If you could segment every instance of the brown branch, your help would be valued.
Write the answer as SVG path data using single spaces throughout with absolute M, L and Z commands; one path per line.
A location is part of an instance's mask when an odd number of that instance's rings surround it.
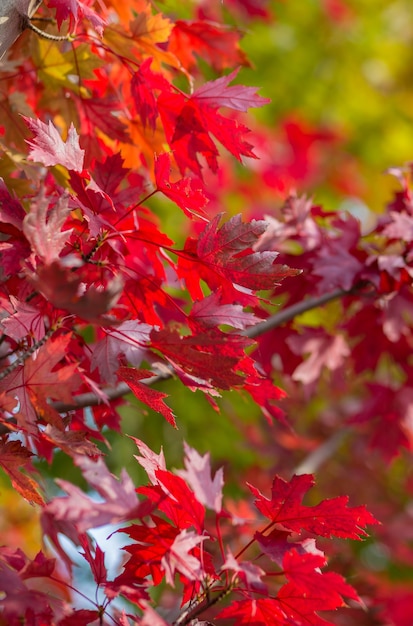
M 273 329 L 278 327 L 294 318 L 298 315 L 334 300 L 342 297 L 351 294 L 352 290 L 337 289 L 317 297 L 309 298 L 288 307 L 271 316 L 261 323 L 249 328 L 241 334 L 253 338 L 257 337 Z

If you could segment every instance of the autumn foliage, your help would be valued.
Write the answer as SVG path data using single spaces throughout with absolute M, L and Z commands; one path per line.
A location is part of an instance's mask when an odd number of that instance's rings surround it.
M 186 625 L 321 626 L 325 624 L 405 626 L 413 620 L 411 533 L 408 529 L 412 432 L 413 211 L 410 166 L 391 170 L 399 189 L 368 231 L 353 214 L 320 206 L 294 189 L 305 176 L 309 141 L 336 142 L 335 134 L 324 130 L 312 135 L 293 118 L 284 124 L 296 157 L 288 165 L 270 155 L 271 140 L 248 110 L 267 106 L 269 99 L 239 81 L 239 72 L 249 66 L 238 23 L 276 20 L 271 2 L 237 1 L 185 4 L 186 18 L 146 0 L 45 0 L 35 17 L 52 19 L 37 22 L 51 34 L 68 36 L 57 42 L 25 30 L 0 65 L 0 231 L 1 364 L 0 375 L 0 465 L 15 492 L 34 506 L 43 537 L 34 556 L 11 540 L 0 548 L 0 625 L 76 626 L 104 624 L 154 626 Z M 199 431 L 221 422 L 228 452 L 218 454 L 182 442 L 184 469 L 173 469 L 167 461 L 170 432 L 185 427 L 185 418 L 173 405 L 180 396 L 187 399 Z M 231 468 L 233 440 L 225 434 L 224 421 L 233 421 L 252 457 L 240 476 Z M 153 421 L 156 442 L 125 428 L 122 418 L 131 403 L 144 419 Z M 126 440 L 133 452 L 122 462 L 139 467 L 142 480 L 133 480 L 131 471 L 111 465 L 111 450 Z M 108 525 L 119 557 L 114 575 L 107 564 L 113 554 L 96 539 L 95 530 Z M 90 581 L 81 583 L 75 573 L 75 554 L 82 556 Z M 330 19 L 344 19 L 344 3 L 325 3 Z M 387 550 L 388 567 L 374 567 L 367 557 Z M 240 399 L 254 418 L 247 425 L 238 415 Z M 390 476 L 396 476 L 398 496 L 392 494 Z M 403 576 L 392 574 L 402 564 Z

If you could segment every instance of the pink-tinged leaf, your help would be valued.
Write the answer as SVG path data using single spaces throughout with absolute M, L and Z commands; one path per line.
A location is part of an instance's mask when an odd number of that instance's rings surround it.
M 165 152 L 155 159 L 155 176 L 157 189 L 174 202 L 183 210 L 186 215 L 190 217 L 194 216 L 206 218 L 207 216 L 203 209 L 209 203 L 206 190 L 201 179 L 188 177 L 182 178 L 175 182 L 170 181 L 170 156 Z
M 257 95 L 255 87 L 248 87 L 240 85 L 228 86 L 236 77 L 239 71 L 238 69 L 225 76 L 223 76 L 215 80 L 205 83 L 194 92 L 191 98 L 202 104 L 217 108 L 222 107 L 227 107 L 236 110 L 245 112 L 252 107 L 260 107 L 270 102 L 270 100 Z
M 259 598 L 257 599 L 247 599 L 238 601 L 234 601 L 227 607 L 220 611 L 216 617 L 218 619 L 235 619 L 237 626 L 287 626 L 288 622 L 286 621 L 285 616 L 278 603 L 275 599 L 269 598 Z
M 225 562 L 221 569 L 233 571 L 236 575 L 245 584 L 246 588 L 266 595 L 268 592 L 267 586 L 262 581 L 262 577 L 266 575 L 266 573 L 263 569 L 248 561 L 237 561 L 229 549 L 228 551 Z
M 99 494 L 103 498 L 103 502 L 96 502 L 77 487 L 67 481 L 61 480 L 56 481 L 59 485 L 68 495 L 64 497 L 57 497 L 51 500 L 44 509 L 44 513 L 57 521 L 61 520 L 74 524 L 80 534 L 92 528 L 133 518 L 139 510 L 139 503 L 133 483 L 124 469 L 119 479 L 115 478 L 108 470 L 102 458 L 99 458 L 95 461 L 85 456 L 77 456 L 74 463 L 80 468 L 85 479 Z
M 161 559 L 161 564 L 165 571 L 166 582 L 174 587 L 174 576 L 177 571 L 189 580 L 193 581 L 202 579 L 205 574 L 201 561 L 189 552 L 208 537 L 198 535 L 193 531 L 189 531 L 184 529 L 177 535 L 169 549 Z
M 129 437 L 134 441 L 138 448 L 141 456 L 134 455 L 138 462 L 145 470 L 151 483 L 154 485 L 158 484 L 158 480 L 156 476 L 157 469 L 166 470 L 166 466 L 165 459 L 162 448 L 159 454 L 157 454 L 150 449 L 144 442 L 134 437 Z
M 136 397 L 142 402 L 148 406 L 153 410 L 162 414 L 171 425 L 176 428 L 176 424 L 175 417 L 171 409 L 164 403 L 164 398 L 168 397 L 168 394 L 158 391 L 139 381 L 148 377 L 148 372 L 145 370 L 137 370 L 133 368 L 124 367 L 120 367 L 117 372 L 120 378 L 125 382 L 126 382 Z
M 6 335 L 18 342 L 25 337 L 29 336 L 33 338 L 35 342 L 41 341 L 45 334 L 45 330 L 44 317 L 41 311 L 24 302 L 18 300 L 10 295 L 10 303 L 3 301 L 1 303 L 1 308 L 10 313 L 9 317 L 1 319 L 0 325 L 5 331 Z
M 23 222 L 23 232 L 30 243 L 34 254 L 40 257 L 46 265 L 50 265 L 54 261 L 58 259 L 61 252 L 70 237 L 72 230 L 67 230 L 61 231 L 71 210 L 68 205 L 68 194 L 64 194 L 57 199 L 53 204 L 53 208 L 50 208 L 50 202 L 45 195 L 44 189 L 42 189 L 37 198 L 31 202 L 30 209 Z
M 27 142 L 30 147 L 29 157 L 34 161 L 38 161 L 47 167 L 58 165 L 62 165 L 69 170 L 73 170 L 79 172 L 83 171 L 84 152 L 79 145 L 79 137 L 72 123 L 70 126 L 66 142 L 63 141 L 58 131 L 50 120 L 48 125 L 38 119 L 34 119 L 23 116 L 26 123 L 29 128 L 35 135 L 34 139 Z
M 266 498 L 260 491 L 251 485 L 248 486 L 256 498 L 255 504 L 260 512 L 274 523 L 280 524 L 284 527 L 295 532 L 303 531 L 326 537 L 336 536 L 343 538 L 360 539 L 367 534 L 364 528 L 369 524 L 377 524 L 377 520 L 366 510 L 365 506 L 348 507 L 348 496 L 343 496 L 323 501 L 315 506 L 303 506 L 301 502 L 304 496 L 314 485 L 314 480 L 311 475 L 306 474 L 302 475 L 295 475 L 288 482 L 277 476 L 274 479 L 272 487 L 272 495 L 271 499 Z
M 413 217 L 405 212 L 398 213 L 394 211 L 390 211 L 391 222 L 383 229 L 383 234 L 390 239 L 401 240 L 407 242 L 413 241 Z
M 221 294 L 218 289 L 200 301 L 196 301 L 193 305 L 188 320 L 190 325 L 212 328 L 223 324 L 231 326 L 234 328 L 244 330 L 246 327 L 254 325 L 261 321 L 253 314 L 244 311 L 242 305 L 236 304 L 221 304 Z
M 150 333 L 153 327 L 147 324 L 142 323 L 137 320 L 128 320 L 113 328 L 103 329 L 106 335 L 105 337 L 97 342 L 92 349 L 91 366 L 91 371 L 98 369 L 101 377 L 108 383 L 115 383 L 117 379 L 116 373 L 120 365 L 121 356 L 125 358 L 127 362 L 136 367 L 140 365 L 145 355 Z
M 170 624 L 165 621 L 148 603 L 144 603 L 146 604 L 142 618 L 139 621 L 139 626 L 170 626 Z
M 344 365 L 346 359 L 350 354 L 350 349 L 346 341 L 342 335 L 329 336 L 323 331 L 309 331 L 303 336 L 294 335 L 288 338 L 287 342 L 291 350 L 296 354 L 304 355 L 307 354 L 311 355 L 295 369 L 292 376 L 293 380 L 299 381 L 307 385 L 311 384 L 318 380 L 324 367 L 333 372 Z
M 343 577 L 334 572 L 321 573 L 321 568 L 325 566 L 326 562 L 325 558 L 318 554 L 305 553 L 301 555 L 296 549 L 292 549 L 284 555 L 283 564 L 284 573 L 289 581 L 293 583 L 302 592 L 303 596 L 307 596 L 324 599 L 324 605 L 323 610 L 333 610 L 344 605 L 343 597 L 350 598 L 355 601 L 359 601 L 359 598 L 353 587 L 346 583 Z
M 104 588 L 105 594 L 108 599 L 112 600 L 118 596 L 121 595 L 131 602 L 136 604 L 141 608 L 144 601 L 150 598 L 149 597 L 146 588 L 150 585 L 149 581 L 142 578 L 138 578 L 136 575 L 130 574 L 124 571 L 113 580 L 105 583 Z M 130 626 L 129 621 L 127 626 Z
M 216 472 L 213 480 L 209 452 L 202 456 L 185 442 L 184 443 L 185 457 L 184 462 L 186 470 L 177 470 L 176 473 L 183 478 L 189 484 L 196 496 L 197 500 L 210 509 L 215 511 L 216 513 L 220 513 L 222 508 L 222 491 L 224 482 L 223 475 L 223 469 L 221 468 Z

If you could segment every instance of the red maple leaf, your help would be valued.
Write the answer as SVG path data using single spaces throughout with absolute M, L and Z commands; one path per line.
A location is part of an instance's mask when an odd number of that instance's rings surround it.
M 135 543 L 125 546 L 124 550 L 131 554 L 131 557 L 125 565 L 125 572 L 136 577 L 144 578 L 149 575 L 152 577 L 153 584 L 157 585 L 162 581 L 165 572 L 164 568 L 161 564 L 162 559 L 169 551 L 175 539 L 179 534 L 179 530 L 173 526 L 167 521 L 153 515 L 151 517 L 153 524 L 152 526 L 132 524 L 131 526 L 116 531 L 128 534 Z
M 267 100 L 255 95 L 255 88 L 242 87 L 238 86 L 229 87 L 228 83 L 235 77 L 234 73 L 228 77 L 223 77 L 207 83 L 187 99 L 183 94 L 163 91 L 158 98 L 158 108 L 165 131 L 166 136 L 182 174 L 189 169 L 202 178 L 202 170 L 198 158 L 199 154 L 204 156 L 210 169 L 215 173 L 218 168 L 218 151 L 211 135 L 215 137 L 228 151 L 241 161 L 242 156 L 257 158 L 252 150 L 252 146 L 244 140 L 244 136 L 250 131 L 236 119 L 225 117 L 220 114 L 217 109 L 222 106 L 228 107 L 237 110 L 244 110 L 251 106 L 262 106 Z
M 15 413 L 18 424 L 23 430 L 27 430 L 35 435 L 37 431 L 36 423 L 37 419 L 36 407 L 39 402 L 40 408 L 47 404 L 47 400 L 50 398 L 68 403 L 72 402 L 72 392 L 78 388 L 80 380 L 76 373 L 77 364 L 63 365 L 58 367 L 61 361 L 66 355 L 72 337 L 68 334 L 54 339 L 50 339 L 33 355 L 26 359 L 23 365 L 4 378 L 0 383 L 0 391 L 4 390 L 7 396 L 14 398 L 18 401 L 18 408 Z
M 84 151 L 80 149 L 79 142 L 79 137 L 72 123 L 70 126 L 66 142 L 63 141 L 58 131 L 50 120 L 48 125 L 38 119 L 34 119 L 23 116 L 26 123 L 29 128 L 36 136 L 33 140 L 27 140 L 30 147 L 29 157 L 33 160 L 37 161 L 46 166 L 63 165 L 69 170 L 73 170 L 79 172 L 83 170 Z
M 207 216 L 203 209 L 208 203 L 207 192 L 201 179 L 188 177 L 182 178 L 173 183 L 170 179 L 170 172 L 171 166 L 169 154 L 164 153 L 155 159 L 155 177 L 157 188 L 160 191 L 167 197 L 173 201 L 190 217 L 194 215 L 203 217 Z
M 188 250 L 202 264 L 197 265 L 197 275 L 194 275 L 194 266 L 189 259 L 179 259 L 178 271 L 186 280 L 189 288 L 194 297 L 198 297 L 196 286 L 200 279 L 204 279 L 212 290 L 222 289 L 225 304 L 228 299 L 232 304 L 236 298 L 242 301 L 241 289 L 237 295 L 236 285 L 256 291 L 262 289 L 272 289 L 281 279 L 298 274 L 296 270 L 274 263 L 279 253 L 270 251 L 254 251 L 254 245 L 267 227 L 267 223 L 263 220 L 253 220 L 243 224 L 241 215 L 236 215 L 219 227 L 222 215 L 217 215 L 205 228 L 199 237 L 195 250 L 190 239 Z
M 137 398 L 155 411 L 161 413 L 172 426 L 176 427 L 175 417 L 171 409 L 165 403 L 163 399 L 169 395 L 156 390 L 140 382 L 143 379 L 148 378 L 148 371 L 125 367 L 120 367 L 117 372 L 121 379 L 126 382 L 134 394 Z
M 207 61 L 216 71 L 220 72 L 226 68 L 249 64 L 244 53 L 239 45 L 240 33 L 217 23 L 213 23 L 206 21 L 189 21 L 177 20 L 169 39 L 168 50 L 174 53 L 180 60 L 184 67 L 189 70 L 196 65 L 195 55 Z
M 159 469 L 155 472 L 156 482 L 153 486 L 145 486 L 138 488 L 138 492 L 147 496 L 159 509 L 165 513 L 178 528 L 183 529 L 193 527 L 200 533 L 203 531 L 204 525 L 205 510 L 192 491 L 181 477 L 175 475 L 168 471 Z
M 315 506 L 305 506 L 301 504 L 303 497 L 314 484 L 314 480 L 311 475 L 306 474 L 302 475 L 294 475 L 289 482 L 285 481 L 277 475 L 273 482 L 271 499 L 266 498 L 260 491 L 251 485 L 248 486 L 256 498 L 255 504 L 260 512 L 274 523 L 280 524 L 287 529 L 297 532 L 304 531 L 326 537 L 336 536 L 344 538 L 359 539 L 366 535 L 365 528 L 367 524 L 376 524 L 377 520 L 366 510 L 365 506 L 348 507 L 348 496 L 343 496 L 323 501 Z
M 276 600 L 272 598 L 263 598 L 253 599 L 249 598 L 247 599 L 233 602 L 227 607 L 220 611 L 216 617 L 219 619 L 229 618 L 236 619 L 236 624 L 243 626 L 287 626 L 287 622 L 284 614 Z
M 325 566 L 326 562 L 325 558 L 319 554 L 304 553 L 300 553 L 294 548 L 285 553 L 283 560 L 283 570 L 289 581 L 293 583 L 296 587 L 305 596 L 322 599 L 323 603 L 323 610 L 333 610 L 344 605 L 343 597 L 347 597 L 359 602 L 359 598 L 353 587 L 347 584 L 342 576 L 334 572 L 321 572 L 321 568 Z

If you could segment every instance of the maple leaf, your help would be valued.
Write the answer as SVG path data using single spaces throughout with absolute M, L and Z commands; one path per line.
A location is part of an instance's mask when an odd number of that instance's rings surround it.
M 109 383 L 114 383 L 117 379 L 115 374 L 118 369 L 120 364 L 119 360 L 122 356 L 133 366 L 138 367 L 144 358 L 146 351 L 146 346 L 149 342 L 150 331 L 154 328 L 147 324 L 142 323 L 137 320 L 128 320 L 113 328 L 103 329 L 106 336 L 98 341 L 93 348 L 91 363 L 91 371 L 97 368 L 103 380 Z
M 22 228 L 22 224 L 26 214 L 21 204 L 16 197 L 9 192 L 2 178 L 0 180 L 0 222 L 4 224 L 10 224 L 20 231 Z
M 0 390 L 6 391 L 7 395 L 18 400 L 18 406 L 15 414 L 19 427 L 24 430 L 28 429 L 32 434 L 36 434 L 37 429 L 35 425 L 37 417 L 36 411 L 38 403 L 42 406 L 47 404 L 47 400 L 51 398 L 68 403 L 72 403 L 72 392 L 78 388 L 80 381 L 76 373 L 77 364 L 64 365 L 56 369 L 61 360 L 65 357 L 72 336 L 68 334 L 54 339 L 50 339 L 33 355 L 26 359 L 25 363 L 3 379 L 0 383 Z
M 224 482 L 223 475 L 223 469 L 221 468 L 217 471 L 213 479 L 211 475 L 210 456 L 208 452 L 203 456 L 184 442 L 185 457 L 184 462 L 186 470 L 177 470 L 175 473 L 185 479 L 192 489 L 199 501 L 204 505 L 219 514 L 222 508 L 222 490 Z
M 200 217 L 206 217 L 206 213 L 202 210 L 208 203 L 208 198 L 202 180 L 188 177 L 182 178 L 175 182 L 170 181 L 170 168 L 171 166 L 169 154 L 165 153 L 156 158 L 155 163 L 155 177 L 157 188 L 160 191 L 167 197 L 173 201 L 190 217 L 194 215 Z
M 79 137 L 72 123 L 69 129 L 66 142 L 64 142 L 54 124 L 50 120 L 48 125 L 38 119 L 34 119 L 22 116 L 29 128 L 35 134 L 35 139 L 26 141 L 30 147 L 29 157 L 33 160 L 41 163 L 46 166 L 62 165 L 69 170 L 73 170 L 79 172 L 83 171 L 84 150 L 81 150 L 79 144 Z
M 179 572 L 189 580 L 202 580 L 204 574 L 204 570 L 201 561 L 189 552 L 200 543 L 207 539 L 205 536 L 200 536 L 193 531 L 189 531 L 184 528 L 175 538 L 169 549 L 164 555 L 161 560 L 161 564 L 165 571 L 166 582 L 174 587 L 174 576 L 175 572 Z
M 140 382 L 141 379 L 148 378 L 148 372 L 145 370 L 139 370 L 132 368 L 124 367 L 120 367 L 117 372 L 120 378 L 125 382 L 126 382 L 136 397 L 152 409 L 157 412 L 161 413 L 170 424 L 176 428 L 176 424 L 175 417 L 171 409 L 165 403 L 163 399 L 169 395 L 156 390 Z
M 152 58 L 147 58 L 140 66 L 137 72 L 134 73 L 131 82 L 131 92 L 135 105 L 137 111 L 142 121 L 144 127 L 148 124 L 155 131 L 158 110 L 154 90 L 159 90 L 169 92 L 171 89 L 170 84 L 162 74 L 154 72 L 150 69 L 152 62 Z
M 249 65 L 247 58 L 239 45 L 240 33 L 223 25 L 206 21 L 190 21 L 176 20 L 168 44 L 168 49 L 178 57 L 184 67 L 190 70 L 196 65 L 195 55 L 205 60 L 218 72 L 229 67 L 241 65 Z
M 194 527 L 201 534 L 204 527 L 205 510 L 192 491 L 181 477 L 175 475 L 168 471 L 159 469 L 155 471 L 156 481 L 155 486 L 143 487 L 138 488 L 138 492 L 145 495 L 162 511 L 169 517 L 178 528 L 185 528 Z
M 135 455 L 135 458 L 144 469 L 147 474 L 149 479 L 152 484 L 157 484 L 158 480 L 156 476 L 156 470 L 160 469 L 162 470 L 166 470 L 166 465 L 162 447 L 159 454 L 157 454 L 150 449 L 144 442 L 134 437 L 130 436 L 130 438 L 134 441 L 138 448 L 141 456 Z
M 286 626 L 287 622 L 284 614 L 276 600 L 271 598 L 263 598 L 253 599 L 249 598 L 238 601 L 234 601 L 227 607 L 220 611 L 216 617 L 218 619 L 230 618 L 238 620 L 235 623 L 244 626 Z
M 29 465 L 29 460 L 33 455 L 29 450 L 22 445 L 20 441 L 7 441 L 3 436 L 0 441 L 0 466 L 10 478 L 13 486 L 25 499 L 32 503 L 43 505 L 44 503 L 43 499 L 39 493 L 37 483 L 29 476 L 19 471 L 22 466 L 27 471 L 33 472 L 33 468 Z
M 244 311 L 242 305 L 236 304 L 221 304 L 222 294 L 222 290 L 216 290 L 208 296 L 199 301 L 195 301 L 188 317 L 188 323 L 194 329 L 199 327 L 212 328 L 221 325 L 228 325 L 234 328 L 243 330 L 247 327 L 257 324 L 260 320 L 253 314 Z
M 100 612 L 96 610 L 82 609 L 76 609 L 59 621 L 58 626 L 88 626 L 97 620 L 101 618 Z
M 31 204 L 30 211 L 23 220 L 23 232 L 30 243 L 33 251 L 36 254 L 48 265 L 59 258 L 60 253 L 67 242 L 72 230 L 72 229 L 61 231 L 71 210 L 68 205 L 68 194 L 66 193 L 59 197 L 51 210 L 49 210 L 50 200 L 46 198 L 43 188 L 37 198 Z
M 320 378 L 323 366 L 327 368 L 331 371 L 337 370 L 346 362 L 346 358 L 350 355 L 350 349 L 344 337 L 339 334 L 332 336 L 327 335 L 324 331 L 307 331 L 306 335 L 300 336 L 296 335 L 288 338 L 287 342 L 294 354 L 307 354 L 311 355 L 295 369 L 292 376 L 293 379 L 308 385 L 315 382 Z
M 153 525 L 149 526 L 144 526 L 133 524 L 116 532 L 126 533 L 136 543 L 128 545 L 123 548 L 126 552 L 130 553 L 131 557 L 125 565 L 125 573 L 130 574 L 134 576 L 143 578 L 150 575 L 154 585 L 158 585 L 162 580 L 164 576 L 164 568 L 161 564 L 163 557 L 167 554 L 175 539 L 179 534 L 179 530 L 173 526 L 166 520 L 160 518 L 152 514 L 151 519 Z
M 205 83 L 192 94 L 191 99 L 214 108 L 225 107 L 240 111 L 246 111 L 252 107 L 260 107 L 270 102 L 270 100 L 257 95 L 255 87 L 246 87 L 241 85 L 229 86 L 229 83 L 235 79 L 240 69 L 238 69 L 225 76 L 221 77 L 215 80 Z
M 298 271 L 274 263 L 279 253 L 270 251 L 254 252 L 253 246 L 267 227 L 267 223 L 262 220 L 253 220 L 244 224 L 240 214 L 231 218 L 220 227 L 218 226 L 223 214 L 219 214 L 207 225 L 199 237 L 196 250 L 199 259 L 206 269 L 200 267 L 200 276 L 214 289 L 222 284 L 222 277 L 241 286 L 255 290 L 274 288 L 277 282 L 288 276 L 295 276 Z
M 107 581 L 107 570 L 105 566 L 104 559 L 105 556 L 103 551 L 101 549 L 96 543 L 94 553 L 93 555 L 89 542 L 84 535 L 84 537 L 81 536 L 81 544 L 83 551 L 82 555 L 85 559 L 90 565 L 91 569 L 95 582 L 99 585 Z
M 304 474 L 295 476 L 288 482 L 277 476 L 274 479 L 272 486 L 272 496 L 269 500 L 257 489 L 249 484 L 249 488 L 256 498 L 255 504 L 259 511 L 274 523 L 280 524 L 284 527 L 295 532 L 305 531 L 325 537 L 337 536 L 343 538 L 360 539 L 367 534 L 365 530 L 366 525 L 379 523 L 367 510 L 365 506 L 351 507 L 347 506 L 349 500 L 347 496 L 343 496 L 323 501 L 315 506 L 305 506 L 301 504 L 302 497 L 315 485 L 312 475 Z
M 326 562 L 325 558 L 319 554 L 315 554 L 307 553 L 301 554 L 294 548 L 285 553 L 283 560 L 283 569 L 286 576 L 304 596 L 308 596 L 314 598 L 324 598 L 323 610 L 332 610 L 344 605 L 342 597 L 348 597 L 355 601 L 360 600 L 353 587 L 347 584 L 342 576 L 334 572 L 321 573 L 321 568 L 325 566 Z
M 18 342 L 28 335 L 33 338 L 35 342 L 39 342 L 45 335 L 45 327 L 43 315 L 39 310 L 24 302 L 17 300 L 14 296 L 10 296 L 10 304 L 2 303 L 1 305 L 4 311 L 9 310 L 9 317 L 2 319 L 0 325 L 6 332 L 7 336 Z
M 123 469 L 119 480 L 109 472 L 102 458 L 92 461 L 88 456 L 74 456 L 74 462 L 80 469 L 85 479 L 97 492 L 103 498 L 103 502 L 96 502 L 77 487 L 68 481 L 57 479 L 58 486 L 67 493 L 67 497 L 57 497 L 53 499 L 46 505 L 42 514 L 42 521 L 45 527 L 49 526 L 48 518 L 57 522 L 61 521 L 74 524 L 77 530 L 81 534 L 90 529 L 132 518 L 138 513 L 139 505 L 134 486 L 128 474 Z

